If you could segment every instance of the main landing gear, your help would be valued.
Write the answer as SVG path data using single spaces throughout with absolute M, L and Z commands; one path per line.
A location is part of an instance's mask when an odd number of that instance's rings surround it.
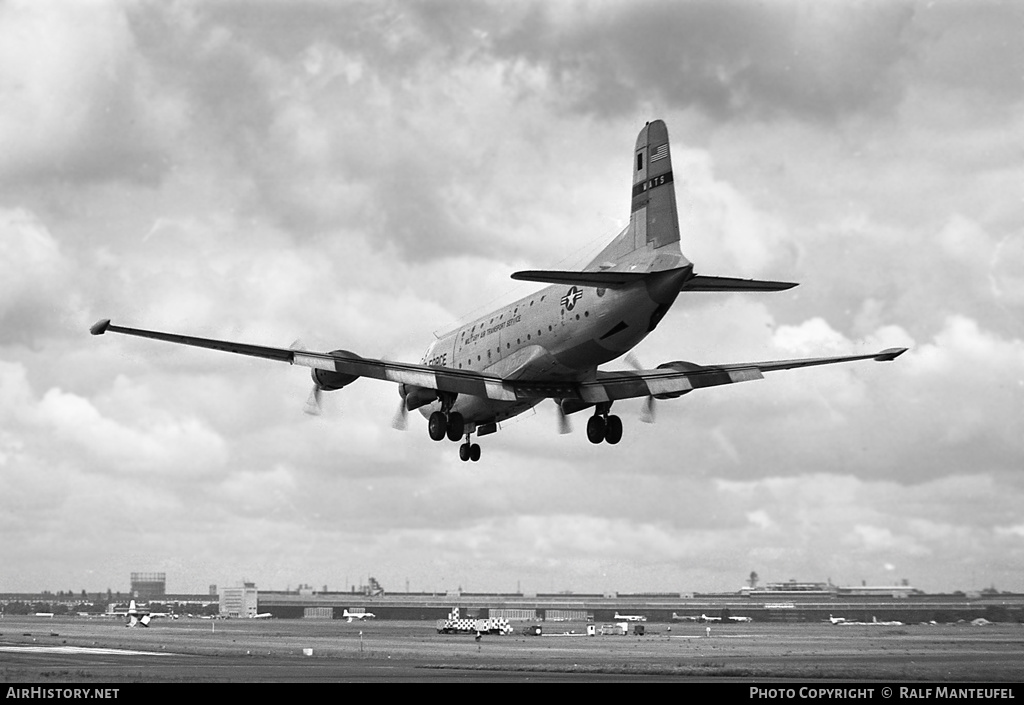
M 428 432 L 431 439 L 435 441 L 441 441 L 446 437 L 452 441 L 458 441 L 462 438 L 465 424 L 462 414 L 455 412 L 450 412 L 436 411 L 431 414 L 428 420 Z
M 606 409 L 599 405 L 595 410 L 594 414 L 589 420 L 587 426 L 587 436 L 589 441 L 594 444 L 598 444 L 604 441 L 613 445 L 618 443 L 622 439 L 623 429 L 621 419 L 617 416 L 608 414 L 610 404 Z
M 443 397 L 441 410 L 433 412 L 428 419 L 428 434 L 433 441 L 440 441 L 447 437 L 450 441 L 457 442 L 465 436 L 465 441 L 460 447 L 460 460 L 477 462 L 481 455 L 481 450 L 479 445 L 470 442 L 470 434 L 465 432 L 465 422 L 462 414 L 450 410 L 456 398 L 452 395 Z

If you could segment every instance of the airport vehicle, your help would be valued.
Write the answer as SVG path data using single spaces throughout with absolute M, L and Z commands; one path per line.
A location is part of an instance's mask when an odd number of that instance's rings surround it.
M 436 623 L 436 629 L 438 634 L 458 634 L 462 633 L 479 635 L 484 634 L 507 635 L 514 633 L 508 618 L 491 618 L 481 619 L 460 617 L 460 611 L 457 606 L 451 610 L 447 619 L 439 619 Z
M 344 608 L 342 616 L 350 623 L 356 620 L 372 619 L 375 618 L 375 614 L 361 609 L 354 609 L 352 612 Z
M 264 358 L 311 368 L 313 387 L 306 409 L 319 412 L 321 392 L 339 390 L 363 376 L 397 383 L 401 401 L 393 426 L 404 429 L 407 411 L 418 410 L 428 419 L 428 435 L 433 440 L 461 441 L 460 460 L 478 461 L 482 450 L 471 438 L 496 433 L 499 424 L 550 399 L 558 406 L 561 432 L 569 432 L 568 415 L 592 408 L 586 434 L 590 443 L 618 444 L 624 432 L 621 418 L 610 413 L 616 400 L 646 398 L 642 420 L 653 421 L 655 399 L 677 398 L 696 389 L 761 379 L 766 372 L 860 360 L 892 361 L 907 348 L 891 348 L 869 354 L 710 365 L 671 360 L 651 369 L 604 371 L 598 367 L 625 354 L 655 330 L 681 292 L 770 292 L 790 289 L 795 283 L 700 275 L 681 253 L 676 198 L 668 130 L 660 119 L 641 128 L 631 158 L 632 183 L 629 224 L 581 271 L 518 271 L 511 278 L 548 284 L 544 289 L 462 325 L 433 341 L 418 364 L 366 358 L 343 349 L 324 352 L 272 347 L 118 326 L 105 319 L 90 327 L 94 336 L 110 332 Z
M 615 620 L 631 622 L 646 622 L 647 620 L 646 616 L 640 615 L 620 615 L 617 611 L 614 616 Z

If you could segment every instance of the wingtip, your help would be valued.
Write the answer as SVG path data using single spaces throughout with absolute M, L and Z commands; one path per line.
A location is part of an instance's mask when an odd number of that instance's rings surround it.
M 94 324 L 90 329 L 90 333 L 93 335 L 100 335 L 104 334 L 107 330 L 111 323 L 110 319 L 103 319 Z
M 875 361 L 884 362 L 894 360 L 908 350 L 908 348 L 891 348 L 884 350 L 873 358 Z

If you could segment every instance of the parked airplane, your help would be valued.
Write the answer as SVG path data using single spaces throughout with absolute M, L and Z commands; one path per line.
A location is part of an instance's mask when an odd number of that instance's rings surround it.
M 749 623 L 754 622 L 752 618 L 748 616 L 733 616 L 729 617 L 729 621 L 733 622 L 742 623 Z
M 126 615 L 126 627 L 135 627 L 140 625 L 147 628 L 153 616 L 148 610 L 138 608 L 135 600 L 131 600 Z
M 259 613 L 251 616 L 250 619 L 269 619 L 273 618 L 273 613 L 266 612 L 268 613 Z
M 354 620 L 372 619 L 375 618 L 375 614 L 368 612 L 350 612 L 349 610 L 345 609 L 342 616 L 350 623 Z
M 702 613 L 701 618 L 701 622 L 720 622 L 722 618 L 720 617 L 708 616 Z
M 614 401 L 646 397 L 643 421 L 653 421 L 654 400 L 678 397 L 700 388 L 760 379 L 765 372 L 859 360 L 892 361 L 907 348 L 891 348 L 871 354 L 711 365 L 672 360 L 652 369 L 605 371 L 597 367 L 629 352 L 656 328 L 681 292 L 764 292 L 790 289 L 794 283 L 699 275 L 681 252 L 675 190 L 667 127 L 660 119 L 641 128 L 631 159 L 632 185 L 629 225 L 581 271 L 522 271 L 512 274 L 512 279 L 546 283 L 548 287 L 461 326 L 431 343 L 419 364 L 365 358 L 346 350 L 320 352 L 272 347 L 124 327 L 103 319 L 90 328 L 93 336 L 113 332 L 274 360 L 311 368 L 313 387 L 307 407 L 318 412 L 321 392 L 341 389 L 363 376 L 397 383 L 401 402 L 393 425 L 404 429 L 406 412 L 418 409 L 427 418 L 430 439 L 461 441 L 460 459 L 478 461 L 481 451 L 471 437 L 496 433 L 499 424 L 551 398 L 559 408 L 561 432 L 569 432 L 567 415 L 593 408 L 586 432 L 590 443 L 619 443 L 623 433 L 622 419 L 610 413 Z
M 620 615 L 617 611 L 614 616 L 614 619 L 623 621 L 632 622 L 646 622 L 648 617 L 641 615 Z
M 830 613 L 829 618 L 829 622 L 833 625 L 837 625 L 846 623 L 848 621 L 842 617 L 833 617 Z

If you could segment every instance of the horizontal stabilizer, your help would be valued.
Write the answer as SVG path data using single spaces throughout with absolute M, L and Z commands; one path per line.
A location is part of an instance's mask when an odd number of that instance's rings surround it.
M 556 284 L 576 285 L 603 288 L 620 288 L 643 280 L 650 273 L 642 272 L 598 271 L 594 272 L 540 270 L 527 270 L 513 273 L 511 279 Z
M 710 276 L 695 275 L 686 281 L 681 290 L 685 291 L 706 292 L 737 292 L 760 291 L 780 291 L 789 289 L 798 285 L 797 283 Z

